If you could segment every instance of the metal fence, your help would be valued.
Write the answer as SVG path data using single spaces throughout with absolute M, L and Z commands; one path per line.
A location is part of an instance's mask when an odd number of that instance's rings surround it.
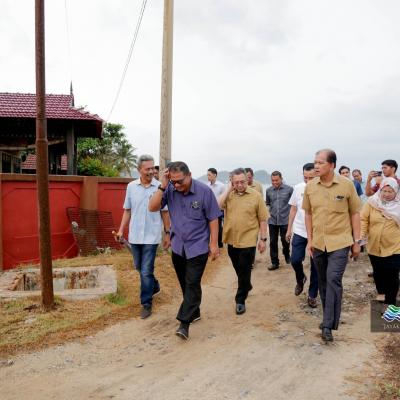
M 67 213 L 68 219 L 71 225 L 73 235 L 79 249 L 79 254 L 82 256 L 97 254 L 106 251 L 111 248 L 117 249 L 121 249 L 121 244 L 115 241 L 112 232 L 115 228 L 111 212 L 106 211 L 88 210 L 75 207 L 67 207 Z

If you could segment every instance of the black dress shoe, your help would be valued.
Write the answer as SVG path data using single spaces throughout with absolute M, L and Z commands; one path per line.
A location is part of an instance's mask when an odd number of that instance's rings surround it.
M 246 309 L 245 305 L 243 304 L 236 304 L 236 314 L 239 315 L 245 313 Z
M 152 308 L 147 306 L 143 306 L 140 313 L 140 317 L 141 319 L 145 319 L 151 316 L 152 312 Z
M 294 292 L 296 296 L 298 296 L 303 292 L 305 281 L 306 283 L 307 278 L 308 277 L 304 276 L 302 281 L 297 283 L 295 288 L 295 292 Z
M 184 340 L 188 340 L 189 338 L 189 324 L 185 323 L 181 323 L 179 327 L 176 332 L 176 335 L 180 337 L 180 338 Z
M 267 270 L 271 270 L 269 271 L 275 270 L 279 268 L 279 265 L 275 264 L 273 264 L 267 268 L 269 269 Z
M 326 342 L 332 342 L 333 340 L 333 336 L 330 328 L 324 328 L 326 327 L 322 328 L 322 336 L 321 334 L 322 339 Z
M 192 318 L 194 319 L 192 319 L 192 323 L 196 322 L 200 320 L 201 320 L 201 318 L 200 309 L 199 309 L 193 314 Z

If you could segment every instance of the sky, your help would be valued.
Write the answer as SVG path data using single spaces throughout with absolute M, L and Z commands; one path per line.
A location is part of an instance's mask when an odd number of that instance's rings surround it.
M 172 132 L 172 159 L 186 161 L 195 176 L 201 176 L 210 167 L 225 170 L 249 166 L 255 169 L 280 170 L 287 182 L 294 183 L 301 180 L 301 168 L 304 163 L 312 161 L 316 150 L 327 147 L 336 150 L 339 165 L 362 169 L 364 176 L 372 169 L 378 169 L 382 160 L 390 158 L 400 160 L 400 50 L 400 3 L 396 0 L 236 0 L 175 0 L 174 21 L 173 109 Z M 121 77 L 143 0 L 52 0 L 46 2 L 46 93 L 67 94 L 72 79 L 76 105 L 81 106 L 107 120 Z M 123 124 L 129 141 L 137 148 L 136 154 L 149 153 L 158 161 L 159 150 L 163 0 L 148 0 L 139 34 L 122 90 L 109 122 Z M 2 0 L 0 18 L 0 92 L 35 93 L 34 30 L 34 0 Z

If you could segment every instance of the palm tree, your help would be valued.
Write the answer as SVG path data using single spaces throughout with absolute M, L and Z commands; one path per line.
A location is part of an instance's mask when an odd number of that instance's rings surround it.
M 137 166 L 137 155 L 134 154 L 135 148 L 126 140 L 122 140 L 116 145 L 114 152 L 114 163 L 115 167 L 120 173 L 124 173 L 131 177 L 132 177 L 131 170 Z

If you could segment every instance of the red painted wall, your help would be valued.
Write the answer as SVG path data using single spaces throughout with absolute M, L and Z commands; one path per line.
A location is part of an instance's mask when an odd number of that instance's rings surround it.
M 37 263 L 39 259 L 39 247 L 37 197 L 35 176 L 26 176 L 6 174 L 1 174 L 0 191 L 1 198 L 0 203 L 1 221 L 0 244 L 0 269 L 9 269 L 23 263 Z M 75 177 L 59 176 L 50 178 L 49 186 L 52 252 L 53 259 L 75 257 L 79 252 L 74 240 L 66 212 L 66 207 L 80 207 L 83 182 L 83 177 Z M 97 209 L 103 211 L 111 211 L 113 216 L 114 224 L 118 228 L 122 215 L 126 186 L 129 180 L 117 178 L 99 178 L 97 193 L 92 193 L 97 202 Z M 15 179 L 11 179 L 14 175 Z

